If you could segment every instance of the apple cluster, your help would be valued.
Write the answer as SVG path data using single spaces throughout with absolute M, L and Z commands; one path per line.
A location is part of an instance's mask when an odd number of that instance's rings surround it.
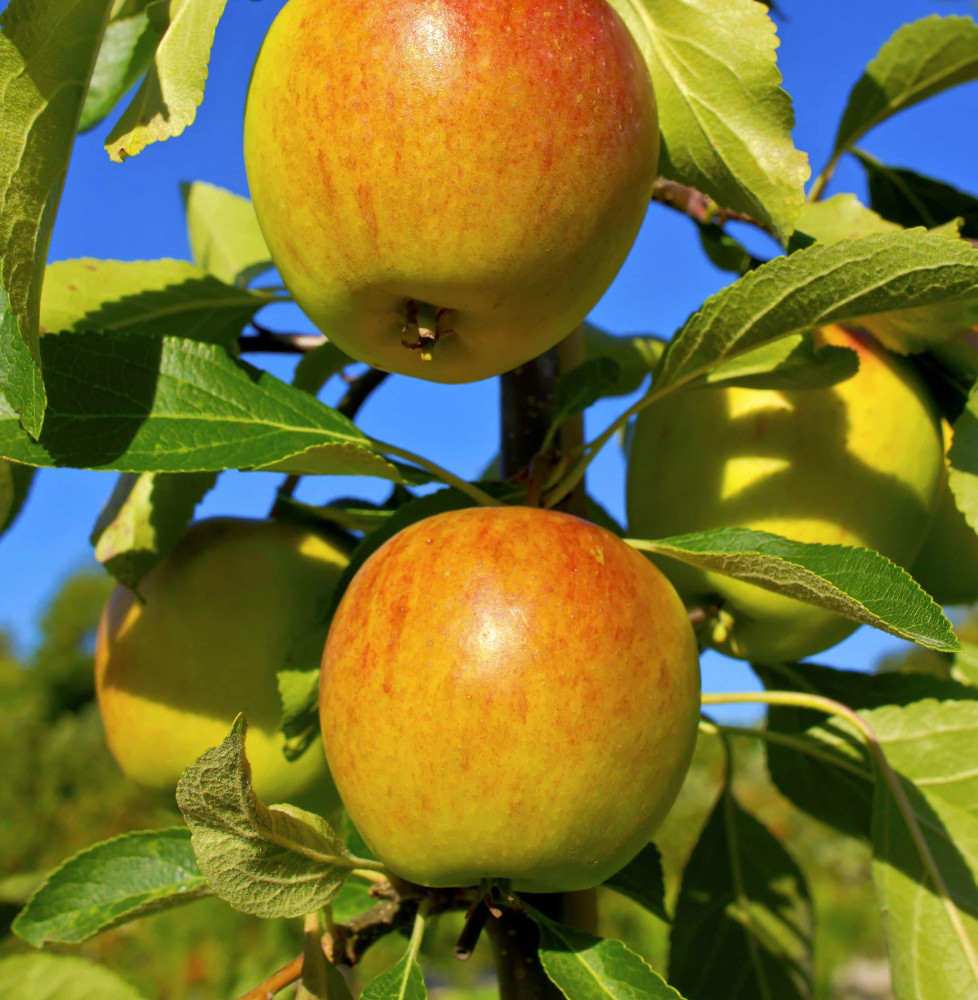
M 800 660 L 841 640 L 854 624 L 829 611 L 715 573 L 647 558 L 606 529 L 554 510 L 500 506 L 457 510 L 418 521 L 390 538 L 361 564 L 338 604 L 323 652 L 319 704 L 323 741 L 292 763 L 285 760 L 276 675 L 326 617 L 351 547 L 294 523 L 216 519 L 195 524 L 133 594 L 120 586 L 105 607 L 96 642 L 97 693 L 110 747 L 127 775 L 149 787 L 171 792 L 184 768 L 223 738 L 237 713 L 247 715 L 255 790 L 266 802 L 305 796 L 323 813 L 341 801 L 365 841 L 393 873 L 426 886 L 466 886 L 494 877 L 529 891 L 566 891 L 600 884 L 642 850 L 676 797 L 692 755 L 699 710 L 698 644 L 689 609 L 716 611 L 708 642 L 731 655 L 761 662 Z M 350 356 L 386 370 L 449 383 L 501 374 L 549 349 L 584 319 L 617 271 L 638 232 L 657 172 L 659 127 L 648 69 L 629 32 L 605 0 L 391 3 L 288 0 L 267 36 L 253 73 L 245 123 L 245 155 L 256 212 L 282 278 L 309 317 Z M 946 435 L 927 389 L 910 365 L 858 331 L 831 326 L 816 333 L 817 342 L 854 349 L 859 372 L 836 386 L 791 390 L 691 387 L 650 406 L 637 417 L 628 460 L 627 507 L 631 535 L 650 539 L 720 527 L 760 528 L 798 541 L 871 547 L 912 570 L 943 600 L 975 600 L 978 573 L 945 571 L 978 547 L 946 488 Z

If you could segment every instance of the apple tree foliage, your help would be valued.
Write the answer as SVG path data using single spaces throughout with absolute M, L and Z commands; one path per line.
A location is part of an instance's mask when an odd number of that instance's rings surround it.
M 101 469 L 121 474 L 91 537 L 98 559 L 130 587 L 168 552 L 223 469 L 381 477 L 394 486 L 385 507 L 351 499 L 318 509 L 283 498 L 276 513 L 338 525 L 362 538 L 339 590 L 371 551 L 400 528 L 432 513 L 478 503 L 525 501 L 524 481 L 465 483 L 410 450 L 366 435 L 348 415 L 317 400 L 318 389 L 353 363 L 328 341 L 279 342 L 305 353 L 291 386 L 241 359 L 242 352 L 279 336 L 253 324 L 258 311 L 289 296 L 257 280 L 272 266 L 249 201 L 208 184 L 188 184 L 183 193 L 193 261 L 47 260 L 49 241 L 75 134 L 118 114 L 105 139 L 106 154 L 120 162 L 190 127 L 204 95 L 210 49 L 225 0 L 10 0 L 0 30 L 3 129 L 0 150 L 0 526 L 7 528 L 26 499 L 34 467 Z M 582 328 L 583 362 L 562 374 L 541 453 L 549 453 L 558 423 L 600 399 L 648 387 L 644 396 L 598 437 L 554 461 L 533 500 L 553 507 L 582 484 L 589 461 L 647 401 L 685 386 L 720 384 L 799 389 L 830 385 L 854 373 L 852 351 L 814 348 L 809 331 L 827 322 L 857 322 L 893 351 L 913 357 L 955 428 L 948 483 L 967 524 L 978 528 L 978 362 L 955 337 L 978 326 L 978 195 L 873 158 L 857 144 L 891 115 L 978 76 L 978 25 L 970 16 L 932 16 L 898 29 L 864 70 L 841 113 L 831 158 L 806 195 L 807 157 L 793 147 L 791 98 L 781 89 L 772 13 L 751 0 L 612 0 L 647 59 L 659 103 L 663 154 L 655 197 L 690 216 L 705 253 L 732 278 L 667 340 Z M 804 664 L 756 664 L 765 694 L 704 696 L 704 707 L 745 699 L 770 705 L 763 739 L 771 778 L 796 807 L 869 845 L 897 1000 L 978 996 L 978 675 L 973 647 L 959 642 L 941 610 L 907 573 L 873 551 L 802 544 L 761 532 L 732 528 L 635 542 L 638 548 L 799 597 L 939 652 L 945 675 L 907 673 L 871 676 Z M 224 742 L 187 769 L 177 792 L 186 827 L 128 833 L 82 851 L 51 873 L 15 921 L 14 931 L 30 945 L 77 944 L 123 922 L 214 894 L 244 912 L 271 918 L 306 916 L 307 946 L 294 971 L 302 997 L 349 996 L 333 965 L 358 959 L 374 904 L 396 914 L 382 930 L 410 929 L 403 958 L 365 988 L 367 998 L 426 996 L 418 953 L 426 920 L 448 910 L 486 907 L 474 890 L 425 890 L 389 878 L 352 831 L 292 806 L 261 803 L 253 793 L 245 747 L 247 721 L 239 718 Z M 560 921 L 538 900 L 515 901 L 496 888 L 491 909 L 515 918 L 521 946 L 542 972 L 526 996 L 797 999 L 812 996 L 813 907 L 802 864 L 744 807 L 728 779 L 667 906 L 659 857 L 652 844 L 607 884 L 672 923 L 669 968 L 654 969 L 626 945 Z M 0 960 L 0 994 L 6 997 L 133 997 L 130 986 L 82 958 L 42 953 Z M 283 723 L 293 755 L 317 737 L 313 657 L 281 665 Z M 852 155 L 867 171 L 870 205 L 845 192 L 823 197 L 838 160 Z M 724 227 L 730 219 L 748 220 L 777 239 L 784 251 L 765 262 L 753 257 Z M 730 746 L 725 728 L 704 715 L 702 732 Z M 431 482 L 448 488 L 419 497 L 411 489 Z

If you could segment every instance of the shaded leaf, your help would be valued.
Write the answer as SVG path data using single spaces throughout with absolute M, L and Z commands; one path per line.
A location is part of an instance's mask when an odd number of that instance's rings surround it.
M 669 978 L 688 1000 L 754 1000 L 759 997 L 800 1000 L 811 996 L 813 915 L 805 878 L 775 836 L 737 803 L 729 789 L 724 790 L 711 814 L 683 874 L 670 941 Z
M 863 746 L 848 729 L 819 712 L 788 706 L 771 706 L 768 711 L 767 730 L 803 740 L 810 753 L 774 742 L 765 743 L 769 771 L 780 792 L 809 815 L 849 835 L 866 840 L 870 838 L 874 781 L 872 764 Z M 978 698 L 978 691 L 970 692 L 962 685 L 941 678 L 918 674 L 869 674 L 796 663 L 789 668 L 754 667 L 769 690 L 793 690 L 819 694 L 862 712 L 886 705 L 908 705 L 926 698 L 948 700 Z
M 557 426 L 566 418 L 587 408 L 604 396 L 614 394 L 619 379 L 620 371 L 618 364 L 609 357 L 597 357 L 586 361 L 561 375 L 556 388 L 556 410 L 552 423 Z
M 10 410 L 21 414 L 25 426 L 35 438 L 41 432 L 45 403 L 38 338 L 40 292 L 50 239 L 83 101 L 113 0 L 78 0 L 66 6 L 63 0 L 12 0 L 0 16 L 0 89 L 3 93 L 3 133 L 0 142 L 0 393 Z
M 801 389 L 824 388 L 848 379 L 858 371 L 859 361 L 857 353 L 849 348 L 826 344 L 816 348 L 812 334 L 806 333 L 775 340 L 711 369 L 704 380 L 706 384 L 789 391 Z
M 745 247 L 718 224 L 696 222 L 701 244 L 710 261 L 719 269 L 742 275 L 763 262 L 753 257 Z
M 217 186 L 202 182 L 181 185 L 190 245 L 194 262 L 201 268 L 230 285 L 246 286 L 251 279 L 272 267 L 272 260 L 250 200 Z
M 972 530 L 978 531 L 978 385 L 972 391 L 966 406 L 953 425 L 953 441 L 949 453 L 948 486 L 951 492 L 955 506 Z
M 227 348 L 235 348 L 240 333 L 256 312 L 271 301 L 268 296 L 227 285 L 189 262 L 169 259 L 150 261 L 116 261 L 84 258 L 53 263 L 47 269 L 41 307 L 41 327 L 43 331 L 118 331 L 160 336 L 172 334 L 183 338 L 223 344 Z
M 44 881 L 12 925 L 13 932 L 37 948 L 49 942 L 79 943 L 120 924 L 211 895 L 194 857 L 189 830 L 181 828 L 128 833 L 85 849 L 67 860 Z
M 978 78 L 978 24 L 969 17 L 932 15 L 899 28 L 881 48 L 851 92 L 834 143 L 835 154 L 848 149 L 865 133 L 894 114 L 944 90 Z
M 251 770 L 245 755 L 246 721 L 239 715 L 223 744 L 206 752 L 183 773 L 177 788 L 177 802 L 191 831 L 195 857 L 212 890 L 234 908 L 261 917 L 294 917 L 317 910 L 330 902 L 355 864 L 340 838 L 321 817 L 289 805 L 267 807 L 258 800 L 252 788 Z
M 114 12 L 105 32 L 83 108 L 79 125 L 79 132 L 85 132 L 95 127 L 111 112 L 121 98 L 144 76 L 152 62 L 154 53 L 162 35 L 146 11 L 152 0 L 136 0 L 136 3 L 125 3 Z
M 657 366 L 667 346 L 667 340 L 650 334 L 615 335 L 586 322 L 583 326 L 585 352 L 587 359 L 609 358 L 617 364 L 618 371 L 614 389 L 608 389 L 608 395 L 623 395 L 635 391 Z
M 664 883 L 661 856 L 655 844 L 648 844 L 631 862 L 605 882 L 605 886 L 625 895 L 668 923 L 669 917 L 665 909 L 664 894 Z
M 950 651 L 960 648 L 952 628 L 938 605 L 926 594 L 906 571 L 873 550 L 850 546 L 813 544 L 792 541 L 771 533 L 737 528 L 704 531 L 652 541 L 628 541 L 638 549 L 675 558 L 682 562 L 749 582 L 768 590 L 831 610 L 845 617 L 936 649 Z
M 33 479 L 34 469 L 0 459 L 0 533 L 6 531 L 17 517 L 26 499 Z
M 978 251 L 965 242 L 914 230 L 870 236 L 827 246 L 815 246 L 768 262 L 707 300 L 675 336 L 665 354 L 658 377 L 659 386 L 685 383 L 723 361 L 781 337 L 837 322 L 868 325 L 872 317 L 908 308 L 978 301 Z
M 282 709 L 280 728 L 286 738 L 284 753 L 288 760 L 295 760 L 320 736 L 318 708 L 318 699 L 320 670 L 318 665 L 313 669 L 289 669 L 277 671 L 277 680 Z M 316 637 L 318 644 L 318 656 L 321 656 L 327 630 L 325 626 Z
M 650 67 L 658 107 L 662 140 L 659 171 L 664 176 L 707 193 L 720 205 L 743 212 L 771 226 L 784 242 L 789 237 L 804 200 L 803 186 L 809 175 L 807 157 L 792 144 L 793 111 L 776 63 L 777 35 L 766 8 L 750 0 L 612 0 L 613 5 L 631 29 Z
M 217 25 L 227 0 L 159 0 L 147 8 L 153 27 L 161 36 L 146 78 L 106 140 L 105 146 L 112 160 L 119 162 L 142 151 L 146 146 L 178 135 L 194 121 L 197 109 L 203 99 L 211 47 Z
M 888 167 L 862 151 L 855 149 L 854 153 L 866 171 L 872 208 L 884 217 L 908 228 L 915 226 L 934 227 L 958 218 L 963 221 L 961 236 L 978 239 L 978 198 L 940 181 L 905 168 Z
M 276 466 L 284 471 L 377 475 L 397 481 L 403 477 L 396 467 L 369 450 L 370 442 L 349 420 L 310 397 L 243 362 L 233 360 L 218 346 L 173 337 L 153 338 L 124 332 L 64 334 L 42 338 L 42 350 L 47 368 L 50 404 L 44 433 L 36 444 L 19 429 L 16 415 L 0 403 L 0 455 L 31 465 L 113 469 L 125 472 L 191 472 Z
M 93 530 L 91 541 L 95 548 L 95 557 L 116 580 L 136 592 L 140 581 L 175 545 L 192 517 L 197 505 L 216 483 L 216 473 L 169 474 L 165 473 L 126 473 L 120 477 Z
M 315 349 L 304 354 L 296 368 L 293 379 L 294 386 L 314 395 L 325 385 L 329 378 L 355 362 L 332 342 L 328 341 Z

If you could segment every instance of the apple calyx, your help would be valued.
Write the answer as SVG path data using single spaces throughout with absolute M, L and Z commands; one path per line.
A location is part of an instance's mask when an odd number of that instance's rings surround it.
M 401 341 L 403 346 L 411 350 L 419 350 L 422 361 L 431 361 L 433 347 L 443 337 L 456 334 L 451 324 L 452 310 L 444 307 L 435 307 L 428 303 L 420 302 L 409 298 L 405 304 L 405 324 L 403 328 Z

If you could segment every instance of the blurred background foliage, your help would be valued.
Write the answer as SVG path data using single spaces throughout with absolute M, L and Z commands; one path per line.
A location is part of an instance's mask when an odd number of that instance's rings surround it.
M 92 683 L 94 633 L 100 609 L 112 585 L 105 575 L 86 571 L 67 579 L 42 616 L 40 645 L 26 657 L 16 656 L 7 637 L 0 633 L 0 904 L 0 956 L 30 950 L 9 933 L 9 923 L 43 874 L 79 849 L 127 830 L 158 828 L 181 822 L 174 803 L 140 790 L 123 779 L 106 748 Z M 806 874 L 816 909 L 817 997 L 821 1000 L 887 1000 L 890 996 L 882 937 L 871 885 L 868 849 L 805 817 L 780 796 L 768 780 L 760 741 L 736 736 L 734 746 L 737 774 L 735 790 L 742 804 L 784 842 Z M 235 912 L 218 900 L 206 900 L 119 928 L 74 950 L 118 972 L 151 999 L 233 1000 L 300 952 L 301 921 L 263 921 Z M 682 796 L 656 839 L 664 859 L 668 905 L 676 898 L 680 873 L 719 790 L 725 764 L 716 738 L 703 736 Z M 495 995 L 488 942 L 482 942 L 469 962 L 460 963 L 451 955 L 463 917 L 444 917 L 425 941 L 425 971 L 434 1000 L 488 1000 Z M 625 898 L 603 889 L 600 896 L 601 934 L 623 939 L 662 971 L 668 958 L 668 926 Z M 355 991 L 402 954 L 405 942 L 395 934 L 376 945 L 350 979 Z M 913 668 L 941 670 L 941 664 L 928 661 Z M 888 670 L 907 666 L 889 661 Z

